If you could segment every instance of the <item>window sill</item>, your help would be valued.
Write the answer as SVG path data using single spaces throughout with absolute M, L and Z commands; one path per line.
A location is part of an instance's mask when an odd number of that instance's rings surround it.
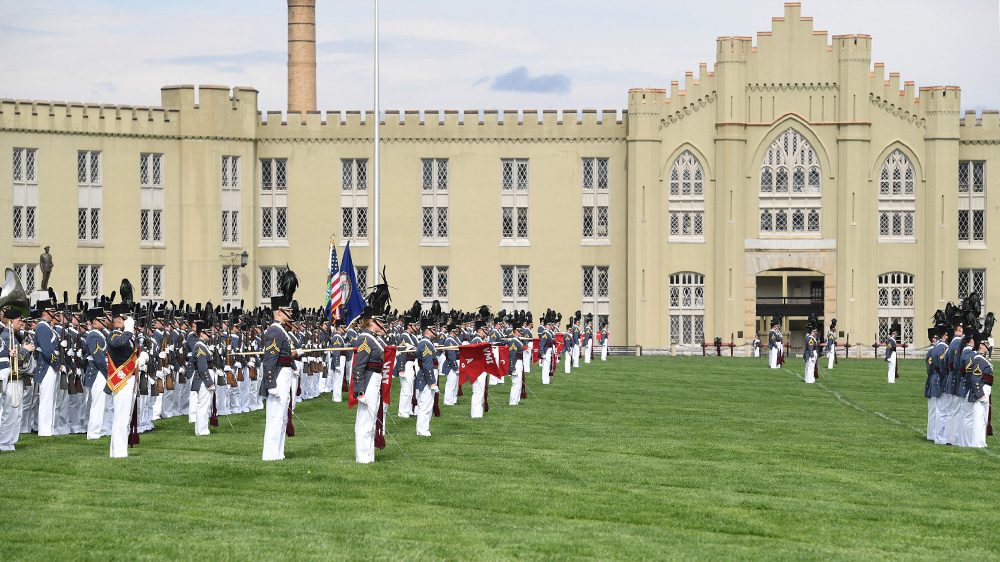
M 234 250 L 241 249 L 242 245 L 238 242 L 234 243 L 230 242 L 223 242 L 221 245 L 222 248 L 230 250 Z
M 610 240 L 606 239 L 583 239 L 581 242 L 581 246 L 611 246 Z
M 366 239 L 343 239 L 338 246 L 345 247 L 349 241 L 353 246 L 358 247 L 365 247 L 369 246 L 369 241 Z
M 903 238 L 883 237 L 878 238 L 878 243 L 883 244 L 891 244 L 895 243 L 904 244 L 916 244 L 917 240 L 914 238 Z
M 969 243 L 967 242 L 959 242 L 958 248 L 964 250 L 984 250 L 988 248 L 985 242 L 980 241 L 980 242 Z
M 501 240 L 500 247 L 530 247 L 530 242 L 527 240 Z
M 165 249 L 165 243 L 140 243 L 140 249 Z
M 12 246 L 17 247 L 40 247 L 39 241 L 25 240 L 15 240 L 12 242 Z
M 289 245 L 288 240 L 282 240 L 280 241 L 261 241 L 258 243 L 258 247 L 266 248 L 267 247 L 288 247 Z
M 102 248 L 104 247 L 103 241 L 86 241 L 78 240 L 78 247 Z
M 821 239 L 823 235 L 819 232 L 783 232 L 785 231 L 775 232 L 759 232 L 759 239 Z
M 668 237 L 668 243 L 690 244 L 701 243 L 705 243 L 704 237 L 690 237 L 676 236 Z
M 421 247 L 447 247 L 450 245 L 448 240 L 441 241 L 439 240 L 422 240 L 420 244 Z

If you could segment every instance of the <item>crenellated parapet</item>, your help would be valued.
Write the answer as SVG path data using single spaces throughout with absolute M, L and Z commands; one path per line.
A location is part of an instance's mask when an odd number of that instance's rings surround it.
M 965 112 L 960 120 L 959 131 L 961 144 L 969 144 L 996 145 L 1000 144 L 1000 110 L 983 110 L 979 116 L 975 111 L 970 110 Z
M 52 101 L 0 99 L 0 129 L 9 132 L 33 132 L 78 135 L 152 137 L 176 137 L 179 133 L 179 111 L 171 108 Z
M 627 112 L 612 109 L 518 110 L 385 110 L 380 123 L 380 135 L 384 142 L 529 142 L 611 140 L 624 140 Z M 281 112 L 258 114 L 256 137 L 263 142 L 306 142 L 371 141 L 373 134 L 373 113 L 369 111 L 329 111 L 287 115 Z

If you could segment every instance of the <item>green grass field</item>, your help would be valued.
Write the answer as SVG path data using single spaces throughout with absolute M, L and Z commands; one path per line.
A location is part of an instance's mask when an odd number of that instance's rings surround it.
M 388 447 L 377 453 L 376 465 L 353 464 L 353 411 L 322 398 L 298 405 L 297 436 L 288 440 L 285 462 L 260 462 L 264 412 L 222 418 L 210 437 L 196 438 L 186 419 L 174 418 L 159 424 L 125 460 L 108 459 L 108 439 L 89 443 L 80 436 L 48 438 L 22 436 L 17 452 L 0 455 L 3 525 L 0 535 L 0 560 L 153 559 L 243 560 L 364 559 L 418 560 L 537 559 L 946 559 L 1000 559 L 1000 548 L 989 529 L 998 527 L 1000 495 L 991 481 L 1000 466 L 996 452 L 932 445 L 921 434 L 926 422 L 922 367 L 917 361 L 901 361 L 899 385 L 886 385 L 882 361 L 849 360 L 812 387 L 800 382 L 802 360 L 790 359 L 783 370 L 768 370 L 764 359 L 696 358 L 614 358 L 586 366 L 542 388 L 537 369 L 530 374 L 534 394 L 517 407 L 506 406 L 506 385 L 491 393 L 492 411 L 482 420 L 468 419 L 468 394 L 432 422 L 430 439 L 415 437 L 414 419 L 390 421 Z

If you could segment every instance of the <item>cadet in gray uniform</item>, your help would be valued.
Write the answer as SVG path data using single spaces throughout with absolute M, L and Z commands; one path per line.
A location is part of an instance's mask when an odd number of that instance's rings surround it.
M 990 354 L 989 339 L 989 333 L 982 333 L 976 340 L 976 352 L 967 371 L 967 385 L 969 389 L 968 401 L 973 406 L 973 418 L 966 446 L 984 449 L 987 445 L 986 440 L 989 421 L 990 395 L 993 382 L 993 368 L 991 362 L 986 358 Z
M 104 420 L 107 403 L 107 394 L 103 391 L 107 384 L 108 365 L 107 360 L 107 342 L 102 330 L 106 319 L 104 311 L 101 307 L 92 307 L 87 310 L 87 317 L 90 327 L 85 339 L 85 351 L 87 358 L 87 368 L 84 379 L 85 392 L 88 398 L 89 414 L 87 425 L 87 439 L 92 440 L 99 439 L 103 434 Z
M 2 312 L 2 324 L 0 324 L 0 388 L 4 392 L 0 396 L 0 451 L 14 451 L 20 434 L 22 410 L 21 406 L 24 398 L 23 380 L 30 375 L 28 368 L 31 353 L 36 349 L 31 343 L 20 344 L 14 334 L 23 327 L 22 312 L 15 307 L 5 307 Z
M 200 436 L 210 435 L 209 423 L 210 413 L 215 396 L 216 385 L 211 373 L 214 368 L 212 356 L 207 344 L 210 335 L 206 332 L 207 322 L 196 320 L 192 338 L 198 338 L 194 341 L 192 367 L 194 371 L 190 374 L 191 384 L 191 391 L 196 394 L 197 398 L 195 410 L 195 435 Z
M 290 327 L 297 304 L 293 306 L 290 293 L 271 297 L 271 303 L 274 321 L 267 329 L 262 337 L 262 377 L 259 393 L 261 397 L 266 397 L 266 421 L 262 457 L 264 461 L 285 459 L 284 449 L 287 432 L 288 417 L 296 388 L 296 382 L 294 372 L 294 363 L 297 353 L 292 346 L 292 340 L 285 326 Z
M 416 432 L 418 436 L 430 437 L 431 435 L 429 427 L 433 409 L 434 396 L 439 391 L 434 366 L 436 351 L 433 340 L 436 336 L 436 331 L 433 325 L 433 319 L 424 316 L 420 321 L 421 336 L 416 345 L 417 363 L 417 369 L 414 381 L 414 387 L 417 394 L 417 411 Z

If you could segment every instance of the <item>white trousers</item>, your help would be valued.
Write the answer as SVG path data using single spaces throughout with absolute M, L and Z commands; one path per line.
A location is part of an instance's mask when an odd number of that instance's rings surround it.
M 934 442 L 940 445 L 944 445 L 948 443 L 947 438 L 947 429 L 950 412 L 949 408 L 950 404 L 949 400 L 951 395 L 943 392 L 935 401 L 935 410 L 936 423 L 934 437 Z
M 431 436 L 429 427 L 433 411 L 433 404 L 434 392 L 428 384 L 424 389 L 418 392 L 417 397 L 418 402 L 416 414 L 417 418 L 416 423 L 416 434 L 419 436 Z
M 752 357 L 758 358 L 759 356 L 760 358 L 760 348 L 758 347 L 753 347 Z
M 17 380 L 8 382 L 4 385 L 5 391 L 0 398 L 0 451 L 14 451 L 20 434 L 21 422 L 21 405 L 24 399 L 23 381 Z M 0 373 L 0 379 L 6 381 L 8 377 L 8 369 Z M 12 399 L 16 397 L 19 398 L 20 403 L 15 406 Z
M 210 434 L 209 423 L 213 399 L 216 395 L 214 391 L 209 391 L 204 383 L 197 392 L 192 402 L 195 409 L 195 436 L 204 436 Z M 218 411 L 218 403 L 216 407 L 218 415 L 222 413 Z M 220 387 L 216 384 L 216 388 Z
M 815 383 L 815 379 L 816 357 L 814 353 L 810 358 L 806 360 L 805 366 L 804 379 L 805 383 L 810 384 Z
M 551 363 L 553 354 L 553 350 L 550 346 L 545 352 L 542 357 L 541 363 L 542 371 L 542 384 L 546 385 L 550 384 Z
M 128 447 L 129 427 L 133 409 L 135 381 L 135 375 L 129 377 L 126 383 L 112 398 L 113 404 L 113 415 L 110 445 L 110 458 L 128 458 Z
M 364 400 L 358 400 L 355 431 L 356 462 L 360 464 L 374 463 L 375 457 L 375 446 L 374 442 L 376 419 L 381 399 L 381 376 L 377 372 L 372 374 L 368 384 L 364 390 Z M 385 428 L 385 420 L 383 415 L 383 428 Z
M 407 418 L 414 414 L 412 402 L 413 392 L 413 383 L 415 375 L 415 362 L 411 361 L 407 361 L 404 366 L 404 371 L 399 375 L 400 387 L 398 413 L 399 417 Z
M 564 356 L 564 373 L 567 374 L 571 373 L 572 355 L 572 348 L 565 348 Z
M 973 440 L 975 414 L 974 413 L 974 403 L 968 401 L 968 398 L 960 398 L 960 404 L 959 408 L 960 414 L 960 420 L 958 432 L 958 441 L 957 445 L 961 447 L 970 447 Z
M 578 341 L 574 343 L 572 348 L 573 368 L 579 368 L 579 362 L 581 353 L 581 349 Z
M 587 342 L 584 353 L 585 364 L 590 364 L 593 352 L 593 341 L 592 339 Z
M 346 357 L 341 354 L 329 377 L 332 397 L 332 402 L 342 402 L 343 398 L 342 384 L 344 379 L 345 379 Z
M 87 439 L 91 440 L 98 439 L 102 436 L 104 424 L 104 419 L 108 395 L 103 391 L 107 385 L 106 378 L 102 373 L 98 372 L 91 388 L 86 390 L 89 396 L 89 415 L 87 429 Z
M 532 354 L 532 344 L 529 342 L 524 348 L 522 361 L 524 366 L 523 373 L 529 373 L 530 369 Z
M 927 426 L 926 433 L 927 439 L 933 442 L 936 438 L 938 425 L 938 411 L 937 407 L 938 397 L 929 397 L 927 405 Z
M 276 381 L 275 393 L 269 393 L 266 400 L 265 427 L 262 456 L 262 461 L 281 460 L 285 458 L 284 451 L 288 413 L 287 412 L 294 391 L 293 384 L 294 380 L 292 369 L 288 367 L 282 367 L 279 372 Z
M 483 373 L 478 377 L 476 381 L 472 386 L 472 391 L 473 391 L 470 408 L 470 413 L 472 418 L 482 418 L 484 413 L 484 409 L 485 387 L 487 379 L 489 375 L 487 373 Z
M 509 397 L 509 405 L 516 405 L 520 402 L 523 379 L 523 362 L 519 359 L 515 363 L 511 378 L 511 389 Z
M 887 361 L 888 365 L 887 370 L 887 382 L 890 384 L 895 384 L 895 379 L 896 357 L 896 353 L 894 350 L 889 356 Z
M 835 360 L 835 349 L 833 349 L 828 352 L 827 356 L 828 362 L 828 370 L 832 370 L 834 368 Z
M 964 421 L 962 417 L 961 408 L 961 403 L 963 399 L 955 395 L 949 395 L 948 414 L 948 421 L 946 429 L 946 442 L 955 445 L 959 445 L 961 438 L 961 428 Z
M 773 369 L 779 368 L 778 361 L 778 356 L 780 351 L 781 345 L 779 344 L 775 344 L 777 345 L 769 350 L 769 367 Z
M 38 437 L 52 436 L 55 431 L 55 402 L 58 383 L 58 374 L 49 366 L 44 376 L 38 390 Z
M 459 379 L 458 372 L 453 369 L 448 371 L 446 378 L 446 382 L 444 400 L 444 405 L 449 406 L 457 404 L 458 381 Z
M 195 423 L 197 416 L 197 400 L 198 402 L 197 392 L 193 392 L 189 390 L 188 393 L 188 405 L 187 409 L 188 413 L 188 419 L 189 423 Z
M 986 438 L 986 430 L 988 422 L 989 410 L 989 399 L 991 392 L 991 385 L 983 385 L 984 396 L 984 400 L 978 400 L 972 404 L 973 417 L 972 422 L 972 426 L 967 444 L 970 447 L 983 448 L 987 447 Z
M 607 339 L 604 339 L 602 342 L 601 361 L 607 361 L 608 347 Z

